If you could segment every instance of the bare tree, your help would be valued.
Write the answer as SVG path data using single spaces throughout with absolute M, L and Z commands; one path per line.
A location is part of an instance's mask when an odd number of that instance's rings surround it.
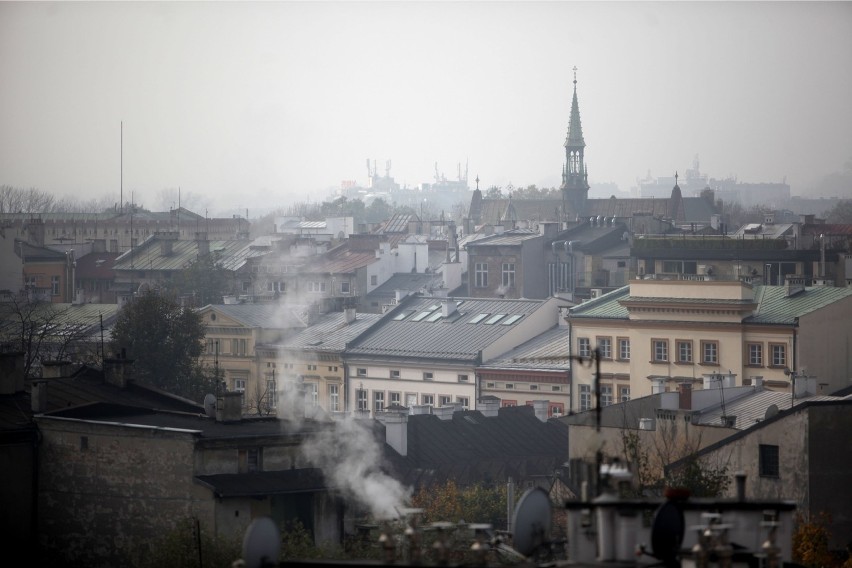
M 97 361 L 99 353 L 95 331 L 92 325 L 72 320 L 69 306 L 60 307 L 49 302 L 33 299 L 23 295 L 7 295 L 0 305 L 0 349 L 7 352 L 19 351 L 24 353 L 25 377 L 32 378 L 39 376 L 42 362 L 52 360 L 66 360 L 77 363 L 91 363 Z

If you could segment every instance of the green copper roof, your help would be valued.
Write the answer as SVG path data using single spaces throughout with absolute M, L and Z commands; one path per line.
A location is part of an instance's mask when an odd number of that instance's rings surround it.
M 852 297 L 852 287 L 809 287 L 798 293 L 788 297 L 784 286 L 755 286 L 755 299 L 758 303 L 758 307 L 754 314 L 744 319 L 745 323 L 793 324 L 795 319 L 839 301 Z
M 570 317 L 594 318 L 607 319 L 628 319 L 628 310 L 620 304 L 620 301 L 629 297 L 629 285 L 624 287 L 614 290 L 595 299 L 589 300 L 581 304 L 570 309 Z

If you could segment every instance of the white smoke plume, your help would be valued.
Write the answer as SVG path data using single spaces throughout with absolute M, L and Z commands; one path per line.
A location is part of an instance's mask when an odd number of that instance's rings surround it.
M 305 440 L 301 447 L 304 458 L 316 467 L 321 468 L 331 485 L 340 491 L 346 498 L 354 500 L 369 509 L 374 518 L 383 520 L 396 518 L 411 496 L 411 491 L 395 479 L 382 472 L 380 468 L 383 458 L 381 443 L 376 439 L 364 421 L 348 417 L 334 422 L 334 427 L 326 428 Z

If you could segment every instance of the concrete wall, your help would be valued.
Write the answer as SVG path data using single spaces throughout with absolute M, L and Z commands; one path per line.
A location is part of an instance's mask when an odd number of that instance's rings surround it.
M 849 434 L 852 429 L 852 412 L 849 404 L 811 406 L 807 411 L 809 424 L 808 433 L 809 480 L 807 488 L 809 498 L 806 504 L 810 511 L 815 514 L 822 511 L 828 512 L 832 519 L 832 535 L 831 547 L 846 548 L 852 535 L 852 493 L 848 484 L 852 478 L 852 440 Z
M 817 394 L 829 394 L 852 384 L 852 295 L 823 308 L 799 318 L 799 328 L 797 334 L 797 359 L 796 364 L 798 372 L 806 369 L 807 376 L 817 376 L 817 383 L 828 383 L 822 390 L 817 389 Z

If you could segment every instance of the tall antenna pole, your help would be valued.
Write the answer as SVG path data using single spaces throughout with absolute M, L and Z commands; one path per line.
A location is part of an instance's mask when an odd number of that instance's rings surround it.
M 120 136 L 120 214 L 123 214 L 123 121 L 121 121 Z

